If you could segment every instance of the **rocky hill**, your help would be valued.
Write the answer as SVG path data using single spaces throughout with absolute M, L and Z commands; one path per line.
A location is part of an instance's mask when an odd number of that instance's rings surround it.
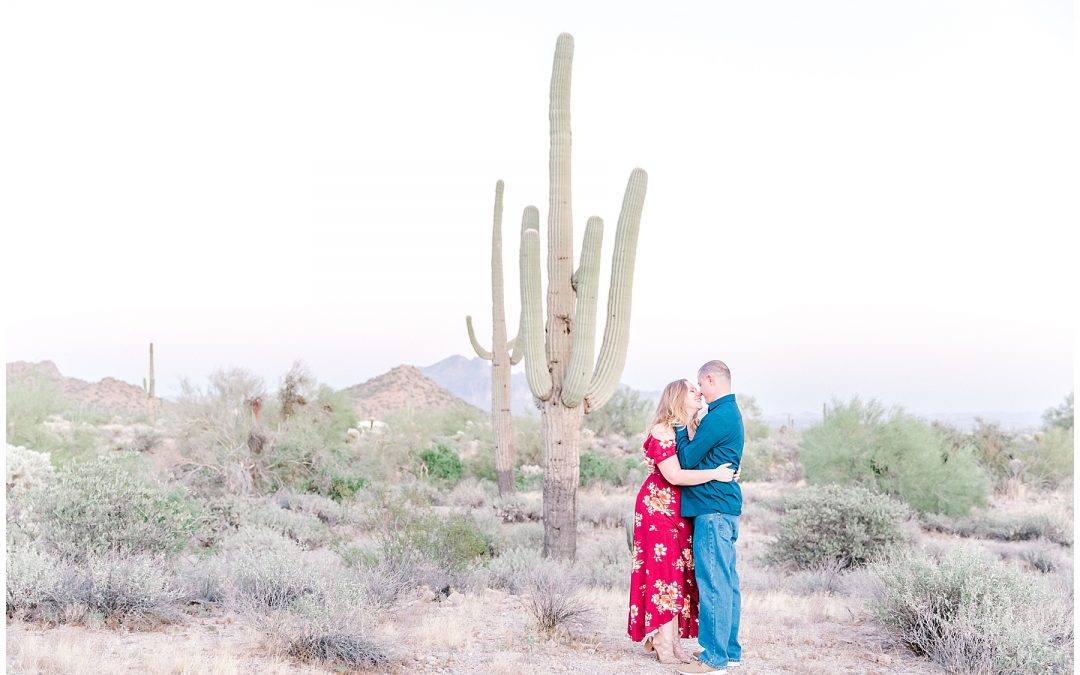
M 471 405 L 424 375 L 418 368 L 407 365 L 401 365 L 366 382 L 348 387 L 344 391 L 355 399 L 357 415 L 363 420 L 383 420 L 391 413 L 412 408 L 441 408 Z
M 75 406 L 111 413 L 137 414 L 146 411 L 146 395 L 141 387 L 109 377 L 93 383 L 71 377 L 63 376 L 56 364 L 51 361 L 31 362 L 17 361 L 6 364 L 6 382 L 9 390 L 14 386 L 34 380 L 47 382 L 56 386 L 66 400 Z
M 472 405 L 483 410 L 491 410 L 491 366 L 489 362 L 477 357 L 470 359 L 459 355 L 455 355 L 433 364 L 419 369 L 423 374 L 441 386 Z M 511 373 L 511 397 L 512 411 L 514 415 L 534 415 L 538 414 L 525 374 L 521 372 Z

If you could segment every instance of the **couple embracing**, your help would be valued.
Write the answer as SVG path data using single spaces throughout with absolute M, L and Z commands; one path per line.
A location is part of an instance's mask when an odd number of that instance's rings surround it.
M 742 417 L 731 390 L 730 369 L 721 361 L 710 361 L 699 368 L 697 388 L 684 379 L 670 383 L 663 391 L 643 449 L 650 469 L 636 499 L 628 632 L 633 641 L 643 641 L 646 651 L 654 651 L 661 662 L 679 664 L 679 674 L 722 673 L 740 664 L 742 651 L 738 640 L 740 598 L 735 549 L 743 498 L 738 481 L 744 438 Z M 691 656 L 683 650 L 679 639 L 697 637 L 703 651 Z M 708 412 L 699 420 L 702 398 L 708 405 Z

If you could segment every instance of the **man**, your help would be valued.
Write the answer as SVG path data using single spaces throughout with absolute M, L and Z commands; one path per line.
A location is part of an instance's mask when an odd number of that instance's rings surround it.
M 742 493 L 738 482 L 710 482 L 683 488 L 681 512 L 684 517 L 694 518 L 693 549 L 700 604 L 698 640 L 704 650 L 695 662 L 679 669 L 680 674 L 724 673 L 729 668 L 740 665 L 742 649 L 738 641 L 740 614 L 740 596 L 735 547 L 742 508 Z M 685 469 L 708 469 L 727 463 L 737 470 L 740 466 L 744 442 L 743 420 L 731 390 L 730 370 L 723 361 L 714 360 L 703 365 L 698 371 L 698 386 L 708 406 L 708 411 L 691 441 L 685 427 L 676 427 L 676 444 L 680 466 Z

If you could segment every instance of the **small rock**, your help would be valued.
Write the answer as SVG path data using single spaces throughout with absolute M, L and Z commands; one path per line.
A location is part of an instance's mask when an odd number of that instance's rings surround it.
M 447 604 L 454 605 L 460 605 L 464 602 L 465 598 L 464 594 L 456 591 L 451 591 L 447 597 L 445 601 Z

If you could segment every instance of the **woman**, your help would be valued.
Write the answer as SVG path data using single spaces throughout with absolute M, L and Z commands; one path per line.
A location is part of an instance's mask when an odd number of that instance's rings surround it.
M 689 663 L 692 659 L 681 647 L 680 638 L 696 637 L 698 630 L 698 597 L 694 579 L 694 566 L 692 554 L 692 521 L 680 516 L 680 485 L 698 485 L 712 480 L 725 481 L 737 480 L 738 476 L 727 464 L 712 470 L 686 470 L 681 468 L 676 453 L 674 425 L 687 425 L 692 436 L 697 426 L 697 413 L 701 405 L 701 393 L 686 380 L 677 380 L 667 385 L 662 393 L 644 445 L 645 458 L 649 466 L 649 474 L 640 489 L 636 500 L 628 633 L 634 641 L 644 641 L 645 651 L 655 651 L 661 663 Z

